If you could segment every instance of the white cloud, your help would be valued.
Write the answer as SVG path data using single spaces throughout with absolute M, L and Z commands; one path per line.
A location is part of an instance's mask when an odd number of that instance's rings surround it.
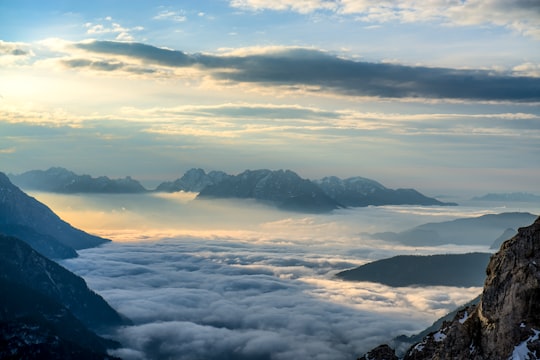
M 97 35 L 97 36 L 110 34 L 115 35 L 114 39 L 120 41 L 133 41 L 134 39 L 132 32 L 139 32 L 145 29 L 141 26 L 137 26 L 130 28 L 124 27 L 118 23 L 113 21 L 111 17 L 104 18 L 108 23 L 96 23 L 88 22 L 83 25 L 87 28 L 86 33 L 90 35 Z
M 238 8 L 255 11 L 267 10 L 284 11 L 292 11 L 304 14 L 320 11 L 329 11 L 337 14 L 353 16 L 360 21 L 380 23 L 395 21 L 407 23 L 412 22 L 434 22 L 443 24 L 464 26 L 488 24 L 505 27 L 524 35 L 540 39 L 540 25 L 539 6 L 537 2 L 526 0 L 522 0 L 509 2 L 504 0 L 486 0 L 459 1 L 433 0 L 426 2 L 421 2 L 414 0 L 383 1 L 369 0 L 308 0 L 300 2 L 293 0 L 272 1 L 268 0 L 230 0 L 230 6 Z
M 157 15 L 152 18 L 155 20 L 166 20 L 176 22 L 183 22 L 187 20 L 187 18 L 185 12 L 181 11 L 162 10 L 164 11 L 160 11 Z

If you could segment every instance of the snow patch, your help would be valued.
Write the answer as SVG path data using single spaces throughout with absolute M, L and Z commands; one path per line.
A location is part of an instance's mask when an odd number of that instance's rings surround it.
M 511 356 L 508 360 L 537 360 L 538 358 L 535 353 L 531 353 L 527 345 L 532 342 L 537 341 L 540 337 L 540 331 L 533 329 L 534 334 L 524 341 L 518 345 L 514 347 L 514 350 Z
M 469 317 L 469 315 L 467 311 L 465 311 L 461 319 L 458 320 L 460 324 L 463 324 Z
M 437 342 L 443 341 L 447 336 L 443 333 L 440 331 L 439 331 L 433 335 L 434 341 Z

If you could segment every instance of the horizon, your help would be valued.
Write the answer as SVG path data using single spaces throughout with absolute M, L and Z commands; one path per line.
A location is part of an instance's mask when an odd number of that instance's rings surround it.
M 391 6 L 385 3 L 309 0 L 301 3 L 243 0 L 211 2 L 110 2 L 99 0 L 88 4 L 59 1 L 37 2 L 27 0 L 1 2 L 0 43 L 0 161 L 6 174 L 60 165 L 77 173 L 118 177 L 131 176 L 146 184 L 176 178 L 192 167 L 238 173 L 246 169 L 290 169 L 309 179 L 332 175 L 344 178 L 359 176 L 373 179 L 390 188 L 414 188 L 431 196 L 509 192 L 539 193 L 540 163 L 540 15 L 529 10 L 530 2 L 431 2 L 421 6 L 405 0 Z

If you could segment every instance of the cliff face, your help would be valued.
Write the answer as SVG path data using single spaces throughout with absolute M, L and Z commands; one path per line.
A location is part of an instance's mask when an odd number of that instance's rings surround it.
M 428 335 L 420 342 L 412 346 L 404 355 L 403 360 L 430 360 L 459 359 L 482 360 L 510 360 L 540 359 L 540 217 L 531 226 L 520 228 L 517 235 L 503 243 L 499 251 L 492 256 L 487 268 L 487 274 L 480 302 L 462 310 L 450 321 L 444 322 L 439 330 Z M 370 356 L 372 360 L 381 359 L 384 357 Z
M 405 355 L 404 360 L 421 359 L 472 359 L 477 360 L 500 359 L 537 359 L 540 354 L 540 234 L 540 217 L 531 226 L 519 229 L 518 234 L 504 243 L 499 251 L 491 259 L 487 268 L 487 276 L 480 304 L 461 310 L 451 322 L 444 323 L 440 330 L 427 336 L 423 341 L 413 346 Z

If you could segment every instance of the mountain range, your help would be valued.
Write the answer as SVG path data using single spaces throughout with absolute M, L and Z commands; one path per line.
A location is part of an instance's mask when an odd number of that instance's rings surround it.
M 296 173 L 288 170 L 284 171 L 258 170 L 253 171 L 248 170 L 236 176 L 228 176 L 221 181 L 215 184 L 206 186 L 199 194 L 197 198 L 229 198 L 252 199 L 267 202 L 285 210 L 312 212 L 326 212 L 343 207 L 340 203 L 330 197 L 319 187 L 309 180 L 300 178 Z
M 514 237 L 504 242 L 498 252 L 492 256 L 487 267 L 483 290 L 479 302 L 474 302 L 458 311 L 452 319 L 443 322 L 439 328 L 429 333 L 418 342 L 409 347 L 400 359 L 406 360 L 454 359 L 489 360 L 493 359 L 526 360 L 537 359 L 540 352 L 540 266 L 540 216 L 529 226 L 520 228 Z M 399 359 L 389 345 L 381 345 L 358 359 L 364 360 Z
M 160 183 L 154 190 L 147 190 L 137 181 L 129 177 L 122 179 L 111 179 L 103 177 L 94 178 L 88 175 L 78 175 L 66 169 L 55 167 L 47 170 L 33 170 L 17 175 L 10 175 L 10 179 L 19 186 L 25 189 L 64 193 L 144 193 L 149 191 L 164 192 L 199 192 L 199 198 L 226 198 L 255 199 L 285 210 L 308 212 L 326 212 L 345 207 L 355 207 L 387 205 L 431 205 L 444 206 L 458 204 L 445 202 L 424 195 L 413 189 L 390 189 L 373 180 L 361 177 L 342 179 L 332 176 L 317 180 L 304 179 L 291 170 L 247 170 L 237 175 L 230 175 L 221 171 L 211 171 L 207 173 L 202 169 L 196 168 L 188 170 L 181 178 Z
M 503 236 L 507 236 L 506 239 L 517 233 L 516 229 L 531 223 L 538 216 L 525 212 L 507 212 L 509 213 L 490 214 L 469 218 L 462 218 L 449 221 L 434 223 L 428 223 L 400 232 L 386 232 L 370 234 L 365 234 L 373 238 L 393 242 L 400 243 L 411 246 L 435 246 L 447 244 L 466 245 L 476 245 L 495 246 L 494 243 L 500 243 Z
M 105 176 L 95 178 L 88 175 L 78 175 L 73 172 L 61 167 L 53 167 L 46 170 L 31 170 L 18 175 L 9 174 L 10 180 L 18 186 L 28 190 L 36 190 L 59 193 L 143 193 L 147 191 L 139 182 L 128 176 L 122 179 L 111 179 Z
M 517 192 L 511 193 L 489 193 L 482 196 L 474 197 L 470 200 L 477 201 L 482 201 L 505 202 L 540 202 L 540 196 L 531 193 Z
M 372 205 L 378 206 L 387 205 L 439 205 L 437 206 L 458 205 L 455 203 L 445 203 L 433 198 L 428 197 L 413 189 L 390 189 L 373 180 L 361 177 L 354 177 L 342 179 L 332 176 L 314 181 L 326 194 L 341 204 L 348 207 L 362 207 Z

